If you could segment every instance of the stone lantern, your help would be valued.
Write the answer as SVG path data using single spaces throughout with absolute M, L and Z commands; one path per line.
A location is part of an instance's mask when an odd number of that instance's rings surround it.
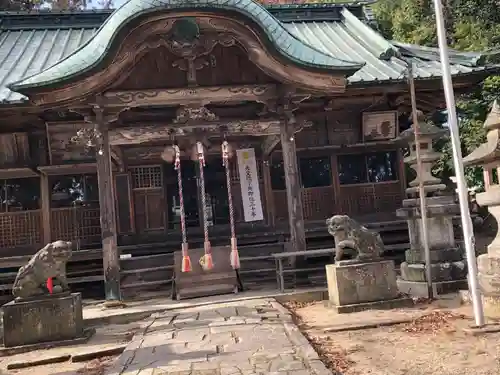
M 500 223 L 500 187 L 498 178 L 498 174 L 500 165 L 500 106 L 496 100 L 483 126 L 487 131 L 487 141 L 479 146 L 464 159 L 464 166 L 482 166 L 484 175 L 485 192 L 476 194 L 477 203 L 482 206 L 486 206 L 495 219 Z M 500 235 L 497 230 L 496 236 L 488 248 L 487 253 L 480 255 L 477 259 L 479 284 L 483 297 L 486 308 L 493 308 L 498 311 L 500 300 Z
M 411 154 L 403 160 L 416 172 L 416 178 L 409 183 L 410 187 L 406 189 L 407 197 L 403 202 L 403 207 L 397 210 L 397 216 L 407 220 L 410 240 L 410 248 L 405 253 L 405 261 L 401 265 L 401 275 L 398 281 L 398 287 L 400 291 L 415 297 L 428 297 L 425 267 L 425 255 L 423 239 L 419 192 L 419 182 L 423 181 L 426 197 L 428 238 L 431 256 L 432 281 L 435 295 L 455 291 L 467 286 L 466 276 L 467 270 L 464 260 L 463 251 L 456 246 L 453 225 L 453 217 L 459 214 L 459 207 L 453 195 L 443 194 L 447 186 L 439 179 L 432 175 L 432 166 L 442 155 L 433 149 L 433 141 L 444 135 L 446 130 L 438 127 L 423 118 L 419 119 L 420 131 L 419 137 L 422 163 L 422 171 L 418 171 L 417 165 L 415 135 L 413 127 L 401 133 L 400 139 L 409 144 Z

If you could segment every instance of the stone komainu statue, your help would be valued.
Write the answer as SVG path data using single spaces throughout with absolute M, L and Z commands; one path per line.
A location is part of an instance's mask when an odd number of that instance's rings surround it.
M 357 261 L 372 260 L 380 258 L 384 250 L 384 245 L 379 234 L 364 227 L 346 215 L 336 215 L 326 220 L 327 227 L 329 234 L 333 236 L 335 241 L 335 261 L 341 261 L 345 249 L 351 249 L 357 253 L 355 260 Z
M 50 243 L 33 255 L 28 263 L 20 268 L 17 274 L 12 291 L 14 297 L 22 299 L 42 295 L 48 294 L 47 281 L 51 277 L 53 281 L 54 291 L 60 292 L 69 290 L 66 277 L 66 264 L 72 254 L 72 243 L 64 241 L 58 241 Z

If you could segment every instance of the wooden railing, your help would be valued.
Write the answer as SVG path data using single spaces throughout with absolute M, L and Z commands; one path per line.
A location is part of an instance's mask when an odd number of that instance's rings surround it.
M 9 248 L 29 246 L 35 247 L 41 245 L 41 214 L 40 210 L 29 211 L 9 212 L 0 213 L 0 248 Z
M 64 208 L 55 208 L 51 209 L 51 235 L 52 241 L 58 240 L 62 240 L 75 242 L 79 242 L 80 246 L 87 246 L 101 243 L 100 213 L 98 207 L 66 207 Z
M 335 210 L 335 201 L 334 188 L 331 186 L 324 186 L 326 187 L 303 188 L 301 191 L 301 195 L 303 208 L 304 220 L 323 220 L 333 214 Z M 288 220 L 288 215 L 286 191 L 273 191 L 276 220 Z
M 323 220 L 333 214 L 361 215 L 382 212 L 393 212 L 401 206 L 403 197 L 401 191 L 401 186 L 399 181 L 389 181 L 391 182 L 345 185 L 341 185 L 336 198 L 333 186 L 302 189 L 301 193 L 303 208 L 304 220 Z M 273 191 L 275 216 L 277 221 L 284 221 L 288 220 L 288 215 L 286 191 L 277 191 Z M 337 197 L 337 203 L 334 202 Z
M 340 212 L 350 215 L 356 215 L 369 214 L 379 212 L 392 212 L 401 207 L 402 201 L 402 196 L 400 181 L 389 181 L 391 182 L 374 183 L 345 185 L 341 185 L 339 196 L 339 208 Z

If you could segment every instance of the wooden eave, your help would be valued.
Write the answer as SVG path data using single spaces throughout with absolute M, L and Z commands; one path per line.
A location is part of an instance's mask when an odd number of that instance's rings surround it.
M 79 174 L 92 174 L 97 173 L 97 163 L 78 163 L 76 164 L 69 164 L 57 165 L 41 166 L 37 168 L 43 173 L 49 176 Z
M 30 168 L 3 168 L 1 169 L 0 170 L 0 179 L 7 179 L 28 178 L 38 177 L 41 175 L 34 170 Z

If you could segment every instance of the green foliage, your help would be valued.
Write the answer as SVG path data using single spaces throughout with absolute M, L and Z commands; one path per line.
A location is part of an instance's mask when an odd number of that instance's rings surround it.
M 500 46 L 500 7 L 497 0 L 443 0 L 445 24 L 449 43 L 452 48 L 464 51 L 478 51 L 497 50 Z M 407 43 L 433 46 L 437 45 L 436 25 L 432 0 L 380 0 L 372 7 L 381 33 L 387 38 Z M 491 76 L 472 92 L 457 99 L 462 154 L 467 155 L 480 144 L 485 141 L 485 132 L 483 124 L 493 101 L 498 98 L 500 91 L 500 76 Z M 445 138 L 436 145 L 437 149 L 443 152 L 443 156 L 436 165 L 434 171 L 439 177 L 446 179 L 454 174 L 450 138 Z M 466 176 L 469 186 L 483 186 L 482 171 L 478 168 L 466 168 Z
M 76 10 L 85 9 L 94 4 L 96 8 L 104 9 L 108 9 L 112 8 L 113 4 L 112 0 L 98 0 L 94 3 L 89 0 L 0 0 L 0 11 L 28 11 L 42 8 L 46 8 L 54 10 Z

